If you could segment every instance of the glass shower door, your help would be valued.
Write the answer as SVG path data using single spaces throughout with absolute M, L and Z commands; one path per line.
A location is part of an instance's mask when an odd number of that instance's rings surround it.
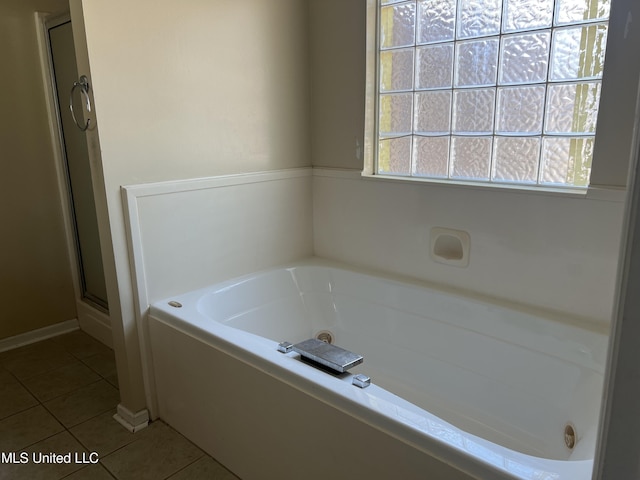
M 50 50 L 54 76 L 54 84 L 57 96 L 57 104 L 67 170 L 69 199 L 73 220 L 80 281 L 83 299 L 104 311 L 108 311 L 106 285 L 102 260 L 89 158 L 85 133 L 75 123 L 69 107 L 69 100 L 74 102 L 73 107 L 77 117 L 81 118 L 84 98 L 78 88 L 71 90 L 77 80 L 77 71 L 71 21 L 48 26 Z

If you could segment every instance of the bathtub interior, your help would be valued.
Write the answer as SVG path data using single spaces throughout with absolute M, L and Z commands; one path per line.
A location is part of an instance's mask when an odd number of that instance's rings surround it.
M 593 458 L 607 340 L 605 335 L 552 319 L 462 296 L 348 270 L 310 264 L 274 270 L 223 283 L 200 296 L 197 309 L 208 319 L 278 342 L 299 342 L 327 330 L 332 333 L 336 345 L 364 356 L 365 362 L 351 371 L 369 375 L 374 383 L 468 432 L 508 448 L 537 457 L 560 460 L 581 460 Z M 578 441 L 574 449 L 565 445 L 565 428 L 569 424 L 576 430 Z

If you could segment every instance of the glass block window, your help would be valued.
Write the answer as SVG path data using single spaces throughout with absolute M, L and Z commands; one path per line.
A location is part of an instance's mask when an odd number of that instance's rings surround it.
M 587 187 L 589 182 L 607 35 L 610 0 L 379 0 L 378 46 L 377 174 L 474 181 L 569 187 Z

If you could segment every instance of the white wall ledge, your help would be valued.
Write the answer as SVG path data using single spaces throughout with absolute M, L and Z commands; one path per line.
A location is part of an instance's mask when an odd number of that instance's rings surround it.
M 313 176 L 358 180 L 362 179 L 368 181 L 402 183 L 409 185 L 421 185 L 439 188 L 462 188 L 488 192 L 511 193 L 530 195 L 539 195 L 561 197 L 573 199 L 583 199 L 623 203 L 626 199 L 626 188 L 607 186 L 591 186 L 587 189 L 537 186 L 533 185 L 520 185 L 503 183 L 473 182 L 454 180 L 439 179 L 371 174 L 365 171 L 319 167 L 313 167 Z
M 312 172 L 310 167 L 284 169 L 269 171 L 234 174 L 178 180 L 141 184 L 123 186 L 125 200 L 129 200 L 133 198 L 170 193 L 174 193 L 229 186 L 255 183 L 301 177 L 310 176 Z

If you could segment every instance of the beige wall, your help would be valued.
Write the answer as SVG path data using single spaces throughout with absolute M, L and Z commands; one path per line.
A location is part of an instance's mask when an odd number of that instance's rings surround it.
M 142 1 L 124 1 L 84 2 L 83 6 L 105 172 L 109 187 L 125 184 L 302 166 L 309 165 L 306 1 L 300 0 L 236 0 Z
M 594 148 L 594 161 L 591 177 L 591 184 L 596 185 L 626 187 L 630 163 L 635 155 L 634 138 L 638 125 L 637 101 L 640 90 L 640 56 L 637 51 L 640 40 L 640 29 L 638 18 L 639 2 L 635 0 L 612 0 L 611 7 L 605 64 L 603 75 L 601 99 L 598 119 L 596 140 Z
M 364 130 L 365 98 L 365 46 L 366 2 L 362 0 L 309 0 L 310 22 L 310 45 L 312 100 L 311 107 L 312 142 L 312 161 L 314 167 L 327 167 L 357 169 L 361 170 L 363 166 L 362 154 Z
M 0 316 L 0 339 L 71 319 L 76 317 L 73 285 L 67 248 L 52 145 L 49 128 L 34 17 L 34 11 L 60 12 L 67 7 L 64 0 L 0 0 L 0 62 L 3 72 L 0 77 L 0 167 L 2 182 L 0 190 L 0 218 L 2 222 L 0 241 L 0 302 L 2 309 Z
M 89 65 L 79 56 L 80 71 L 90 69 L 99 133 L 99 152 L 96 133 L 90 131 L 89 144 L 93 157 L 95 177 L 103 183 L 102 202 L 98 200 L 98 215 L 106 220 L 101 223 L 101 241 L 109 251 L 103 252 L 122 401 L 123 406 L 134 412 L 145 407 L 131 277 L 120 186 L 141 183 L 305 166 L 310 166 L 307 21 L 308 13 L 306 0 L 190 0 L 186 2 L 141 0 L 134 2 L 123 0 L 109 1 L 75 0 L 71 3 L 75 29 L 83 18 Z

